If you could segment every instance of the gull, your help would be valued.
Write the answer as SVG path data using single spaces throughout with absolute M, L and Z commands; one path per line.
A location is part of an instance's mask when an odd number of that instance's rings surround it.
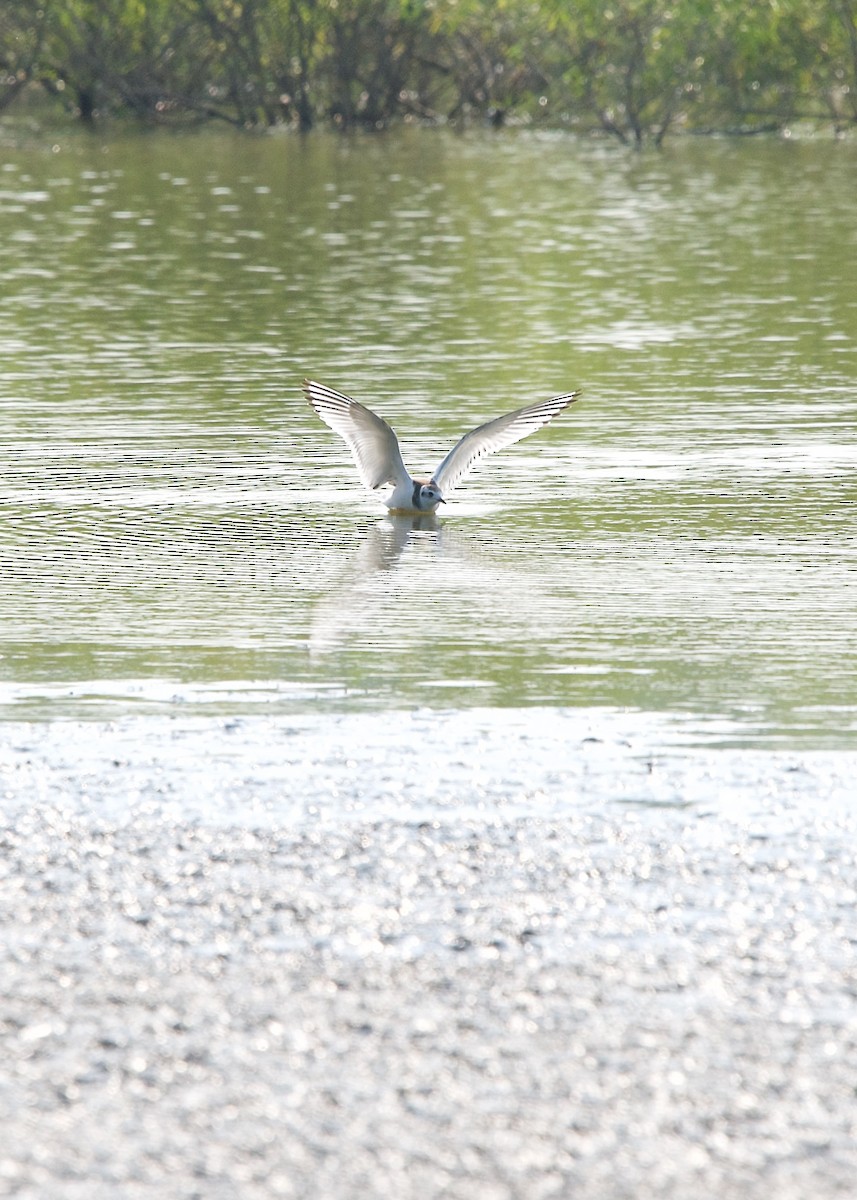
M 569 392 L 519 409 L 489 421 L 464 435 L 442 461 L 429 480 L 415 480 L 405 468 L 396 434 L 387 422 L 357 401 L 322 384 L 305 379 L 303 389 L 310 404 L 322 421 L 343 438 L 350 449 L 363 485 L 373 490 L 392 484 L 392 490 L 383 500 L 389 510 L 400 512 L 434 513 L 452 491 L 482 458 L 514 444 L 544 426 L 578 398 L 579 391 Z

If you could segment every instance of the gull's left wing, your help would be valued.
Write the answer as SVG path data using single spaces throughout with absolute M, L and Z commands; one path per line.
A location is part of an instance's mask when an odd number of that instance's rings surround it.
M 575 391 L 527 406 L 485 423 L 463 436 L 441 463 L 432 478 L 445 497 L 451 492 L 464 477 L 472 471 L 478 460 L 516 443 L 544 426 L 578 398 L 581 392 Z

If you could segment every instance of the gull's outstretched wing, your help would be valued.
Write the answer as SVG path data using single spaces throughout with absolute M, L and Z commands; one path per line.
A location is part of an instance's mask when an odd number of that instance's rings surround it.
M 577 399 L 581 392 L 570 392 L 520 409 L 485 423 L 463 436 L 441 463 L 432 478 L 446 497 L 474 467 L 478 460 L 507 447 L 526 437 L 545 425 Z
M 308 379 L 303 383 L 303 389 L 311 406 L 325 423 L 345 440 L 355 461 L 361 480 L 367 488 L 376 489 L 386 484 L 409 483 L 411 478 L 405 468 L 396 435 L 388 424 L 367 408 L 347 396 Z

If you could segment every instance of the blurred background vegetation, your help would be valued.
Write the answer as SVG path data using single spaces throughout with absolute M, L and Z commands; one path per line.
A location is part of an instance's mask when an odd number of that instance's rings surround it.
M 857 0 L 607 0 L 41 0 L 0 0 L 0 110 L 31 104 L 42 96 L 88 123 L 122 116 L 162 123 L 217 119 L 248 128 L 286 124 L 306 130 L 319 123 L 379 129 L 394 122 L 522 121 L 605 132 L 631 144 L 659 142 L 672 130 L 749 132 L 781 130 L 803 121 L 823 123 L 839 132 L 857 123 Z

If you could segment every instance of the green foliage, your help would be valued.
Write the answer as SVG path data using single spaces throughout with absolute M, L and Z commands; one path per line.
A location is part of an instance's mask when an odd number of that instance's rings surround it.
M 699 92 L 704 55 L 706 22 L 700 15 L 701 5 L 686 4 L 667 7 L 656 0 L 616 0 L 606 5 L 591 0 L 581 3 L 556 0 L 550 13 L 558 50 L 555 68 L 572 110 L 597 118 L 603 128 L 625 142 L 640 144 L 650 135 L 659 143 L 676 120 L 683 119 Z
M 247 127 L 286 123 L 307 129 L 317 120 L 376 129 L 396 120 L 518 119 L 601 129 L 629 144 L 661 141 L 671 129 L 779 129 L 797 120 L 829 120 L 838 129 L 857 121 L 857 0 L 658 0 L 57 0 L 4 0 L 0 7 L 0 108 L 9 105 L 29 86 L 38 84 L 85 121 L 124 113 L 151 120 L 219 118 Z
M 47 21 L 44 10 L 35 6 L 28 0 L 8 0 L 0 6 L 0 111 L 10 104 L 35 76 L 42 56 Z

